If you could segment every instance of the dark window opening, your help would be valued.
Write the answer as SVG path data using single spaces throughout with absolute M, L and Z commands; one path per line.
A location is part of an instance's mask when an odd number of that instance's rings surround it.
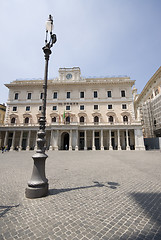
M 14 124 L 16 121 L 17 120 L 13 117 L 11 120 L 11 124 Z
M 109 116 L 109 122 L 112 123 L 113 121 L 113 116 Z

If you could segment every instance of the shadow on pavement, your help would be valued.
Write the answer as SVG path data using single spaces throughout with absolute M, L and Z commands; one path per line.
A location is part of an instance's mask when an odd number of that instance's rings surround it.
M 108 184 L 110 188 L 115 189 L 119 186 L 121 185 L 115 182 L 109 182 L 106 184 Z
M 135 192 L 131 194 L 130 194 L 134 200 L 135 200 L 148 216 L 150 220 L 151 221 L 153 221 L 156 225 L 157 223 L 158 228 L 158 232 L 155 237 L 150 239 L 157 239 L 160 240 L 161 238 L 161 193 L 143 193 Z M 151 238 L 147 238 L 149 239 Z
M 19 205 L 20 204 L 13 206 L 0 206 L 0 217 L 4 216 L 8 211 L 15 207 L 18 207 Z
M 108 185 L 106 185 L 97 181 L 92 182 L 96 185 L 85 186 L 73 188 L 59 189 L 49 189 L 49 195 L 54 195 L 65 192 L 77 190 L 83 189 L 87 189 L 97 187 L 106 187 L 114 189 L 118 188 L 116 187 L 121 185 L 117 184 L 119 183 L 109 182 L 108 181 Z

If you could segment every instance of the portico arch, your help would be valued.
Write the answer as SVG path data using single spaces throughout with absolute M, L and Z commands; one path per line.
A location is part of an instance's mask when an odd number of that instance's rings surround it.
M 67 132 L 63 132 L 61 136 L 61 149 L 64 150 L 69 150 L 69 133 Z

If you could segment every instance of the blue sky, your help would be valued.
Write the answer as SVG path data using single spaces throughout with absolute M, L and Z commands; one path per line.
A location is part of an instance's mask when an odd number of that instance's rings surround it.
M 49 78 L 58 77 L 58 69 L 61 67 L 80 67 L 82 76 L 86 77 L 91 76 L 110 76 L 127 75 L 136 81 L 136 87 L 140 93 L 146 83 L 161 65 L 161 0 L 41 0 L 37 1 L 31 0 L 1 0 L 0 15 L 0 30 L 1 34 L 0 41 L 0 65 L 1 69 L 0 80 L 0 103 L 6 102 L 8 97 L 8 89 L 3 85 L 16 79 L 35 78 L 44 78 L 44 58 L 42 48 L 44 44 L 45 32 L 45 23 L 49 14 L 53 15 L 55 24 L 54 31 L 57 35 L 58 42 L 53 47 L 49 65 Z

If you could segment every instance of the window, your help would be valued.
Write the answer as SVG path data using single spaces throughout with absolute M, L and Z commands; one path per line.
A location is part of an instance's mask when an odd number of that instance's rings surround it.
M 53 110 L 56 111 L 57 110 L 57 106 L 53 106 Z
M 14 117 L 11 119 L 11 124 L 15 124 L 16 120 Z
M 84 132 L 80 132 L 80 139 L 81 137 L 84 138 Z
M 125 116 L 123 116 L 123 122 L 128 122 L 128 118 L 125 114 Z
M 39 111 L 43 110 L 42 109 L 42 106 L 39 106 Z
M 154 121 L 154 125 L 156 128 L 157 123 L 155 118 Z
M 82 115 L 80 118 L 80 123 L 84 123 L 84 117 Z
M 25 124 L 28 124 L 29 122 L 29 118 L 27 116 L 24 121 Z
M 28 93 L 27 95 L 27 99 L 31 99 L 32 93 Z
M 95 132 L 95 137 L 99 137 L 99 132 Z
M 108 107 L 108 109 L 112 109 L 112 104 L 109 104 Z
M 70 123 L 70 116 L 67 116 L 66 118 L 66 122 L 67 124 Z
M 159 90 L 157 88 L 155 91 L 155 96 L 159 94 Z
M 111 91 L 107 91 L 107 97 L 110 98 L 112 97 L 112 92 Z
M 17 111 L 17 106 L 14 106 L 13 109 L 13 111 Z
M 122 109 L 127 109 L 127 108 L 126 104 L 122 104 Z
M 58 95 L 57 91 L 56 93 L 55 91 L 53 94 L 53 99 L 57 99 Z
M 67 98 L 70 98 L 70 92 L 67 92 Z
M 94 105 L 94 110 L 98 110 L 98 105 Z
M 114 137 L 115 135 L 113 131 L 111 133 L 111 137 Z
M 84 98 L 84 92 L 80 92 L 80 98 Z
M 98 98 L 98 94 L 97 91 L 94 91 L 94 98 Z
M 84 110 L 84 105 L 80 105 L 80 110 Z
M 40 99 L 43 99 L 43 93 L 40 93 Z
M 66 107 L 66 110 L 70 110 L 70 106 L 68 104 Z
M 15 93 L 14 99 L 17 100 L 19 96 L 19 94 L 17 93 Z
M 26 106 L 26 111 L 30 111 L 30 106 Z
M 112 123 L 113 121 L 113 116 L 109 116 L 109 122 Z
M 121 97 L 125 97 L 125 90 L 121 90 Z
M 53 117 L 52 120 L 52 122 L 56 122 L 56 117 Z
M 99 122 L 99 117 L 97 116 L 94 117 L 94 122 L 95 124 Z

